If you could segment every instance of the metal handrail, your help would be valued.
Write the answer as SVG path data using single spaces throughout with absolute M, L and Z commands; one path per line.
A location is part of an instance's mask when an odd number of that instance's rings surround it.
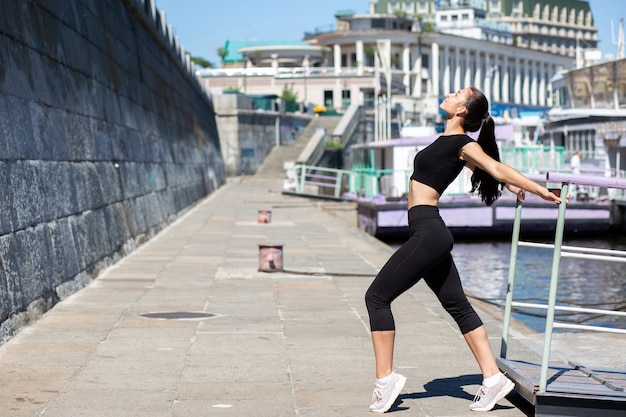
M 563 245 L 561 247 L 561 257 L 596 260 L 602 260 L 618 262 L 626 262 L 626 252 L 617 250 L 580 247 Z M 526 242 L 520 241 L 517 245 L 527 247 L 542 248 L 553 249 L 554 245 L 550 244 L 531 242 Z
M 555 310 L 562 311 L 579 312 L 597 314 L 602 314 L 622 316 L 626 316 L 626 312 L 620 311 L 587 308 L 579 307 L 559 306 L 555 306 Z M 544 304 L 531 303 L 521 302 L 517 302 L 513 301 L 511 306 L 521 307 L 543 309 L 547 309 L 547 306 Z
M 345 170 L 298 164 L 294 165 L 294 170 L 296 181 L 296 192 L 299 194 L 303 194 L 305 185 L 313 183 L 319 187 L 331 189 L 334 198 L 340 198 L 344 182 L 348 184 L 355 182 L 351 177 L 355 175 L 352 171 Z M 316 176 L 323 177 L 318 181 L 311 181 L 310 179 Z
M 546 244 L 520 241 L 521 215 L 523 203 L 517 202 L 513 227 L 509 274 L 505 300 L 505 308 L 500 357 L 505 359 L 507 354 L 510 322 L 513 306 L 547 309 L 539 388 L 539 392 L 545 392 L 547 388 L 548 372 L 553 329 L 562 328 L 619 333 L 626 333 L 626 329 L 617 329 L 599 326 L 592 326 L 555 322 L 555 310 L 562 310 L 585 313 L 596 313 L 625 316 L 626 313 L 607 310 L 560 306 L 556 305 L 560 260 L 563 257 L 602 260 L 607 261 L 626 262 L 626 252 L 603 249 L 578 247 L 563 245 L 563 236 L 567 198 L 563 198 L 559 206 L 554 244 Z M 554 249 L 548 301 L 547 305 L 513 302 L 513 293 L 518 246 Z M 569 184 L 589 185 L 610 188 L 626 189 L 626 180 L 612 177 L 597 177 L 585 175 L 549 172 L 544 175 L 525 175 L 533 181 L 544 182 L 561 183 L 560 196 L 568 196 Z

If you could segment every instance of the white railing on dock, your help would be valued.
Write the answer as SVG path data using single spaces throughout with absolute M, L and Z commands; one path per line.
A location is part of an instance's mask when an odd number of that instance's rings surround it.
M 304 194 L 330 197 L 338 199 L 349 189 L 354 181 L 355 172 L 345 170 L 304 165 L 302 164 L 297 164 L 293 167 L 296 183 L 296 188 L 294 191 L 298 194 Z
M 352 198 L 363 197 L 372 200 L 382 192 L 381 187 L 394 174 L 402 175 L 407 183 L 411 171 L 399 171 L 379 169 L 359 169 L 347 170 L 315 166 L 296 163 L 293 168 L 295 183 L 296 181 L 294 193 L 306 195 L 318 195 L 322 197 L 331 197 L 340 199 L 347 194 Z
M 626 262 L 626 252 L 614 250 L 580 247 L 563 245 L 563 236 L 567 198 L 563 198 L 559 206 L 554 244 L 549 244 L 519 241 L 523 203 L 517 202 L 513 230 L 510 265 L 506 295 L 502 340 L 500 357 L 506 359 L 511 316 L 513 307 L 521 307 L 547 310 L 546 321 L 539 387 L 539 392 L 545 392 L 547 388 L 549 362 L 553 331 L 555 328 L 616 333 L 626 334 L 626 329 L 555 322 L 555 311 L 562 310 L 570 312 L 626 316 L 626 312 L 578 307 L 556 306 L 556 297 L 558 286 L 560 259 L 564 257 L 587 259 L 616 262 Z M 513 298 L 517 252 L 519 246 L 549 249 L 553 250 L 553 258 L 548 303 L 542 304 L 515 302 Z M 626 189 L 626 179 L 552 172 L 543 175 L 533 174 L 526 175 L 531 179 L 538 182 L 560 184 L 560 196 L 568 196 L 570 184 L 604 187 L 622 190 Z

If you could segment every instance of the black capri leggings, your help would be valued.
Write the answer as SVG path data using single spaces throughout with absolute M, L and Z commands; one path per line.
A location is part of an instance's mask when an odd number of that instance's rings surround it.
M 401 248 L 396 251 L 383 267 L 366 292 L 365 301 L 370 320 L 371 331 L 395 330 L 395 324 L 390 305 L 393 300 L 416 284 L 422 277 L 438 298 L 445 310 L 453 317 L 463 334 L 478 328 L 483 324 L 469 302 L 463 291 L 459 275 L 451 255 L 453 240 L 451 233 L 441 218 L 437 207 L 419 205 L 409 209 L 408 215 L 410 238 Z

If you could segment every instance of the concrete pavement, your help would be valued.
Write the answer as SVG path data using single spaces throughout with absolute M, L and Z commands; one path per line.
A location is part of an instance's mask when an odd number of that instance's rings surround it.
M 84 289 L 65 300 L 0 348 L 0 417 L 50 416 L 54 417 L 97 416 L 185 417 L 189 416 L 332 417 L 367 416 L 374 379 L 374 364 L 363 294 L 377 271 L 389 257 L 393 249 L 353 227 L 351 206 L 340 203 L 324 203 L 280 194 L 281 177 L 258 176 L 233 179 L 143 246 L 108 270 Z M 480 383 L 479 369 L 457 328 L 422 282 L 395 302 L 394 309 L 398 327 L 395 368 L 409 379 L 392 413 L 399 416 L 477 416 L 467 409 Z M 259 272 L 259 244 L 283 244 L 283 272 Z M 541 346 L 536 337 L 517 326 L 509 351 L 537 361 Z M 490 415 L 504 417 L 532 415 L 532 408 L 515 394 L 502 401 Z M 487 305 L 475 304 L 489 330 L 495 352 L 499 352 L 500 319 Z M 272 223 L 258 224 L 258 210 L 272 210 Z
M 268 182 L 268 178 L 246 177 L 231 181 L 135 252 L 106 271 L 88 287 L 66 299 L 0 349 L 1 416 L 151 416 L 368 416 L 374 365 L 363 295 L 370 281 L 392 252 L 390 248 L 355 228 L 351 223 L 320 208 L 318 202 L 280 195 L 280 181 Z M 409 416 L 470 416 L 468 406 L 480 382 L 477 367 L 461 336 L 423 284 L 395 303 L 398 326 L 397 369 L 409 377 L 396 412 Z M 283 244 L 283 272 L 259 272 L 259 244 Z M 520 417 L 523 413 L 504 400 L 496 415 Z M 257 221 L 259 209 L 272 211 L 272 223 L 262 225 Z

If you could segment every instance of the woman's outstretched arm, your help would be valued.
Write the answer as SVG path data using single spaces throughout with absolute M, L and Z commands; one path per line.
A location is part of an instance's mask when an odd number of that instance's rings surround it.
M 482 169 L 488 173 L 495 179 L 500 182 L 510 185 L 537 195 L 545 200 L 559 204 L 561 201 L 560 197 L 550 191 L 545 187 L 527 178 L 516 170 L 507 165 L 497 161 L 486 154 L 477 143 L 469 143 L 462 148 L 460 158 L 468 162 L 469 167 L 477 167 Z

